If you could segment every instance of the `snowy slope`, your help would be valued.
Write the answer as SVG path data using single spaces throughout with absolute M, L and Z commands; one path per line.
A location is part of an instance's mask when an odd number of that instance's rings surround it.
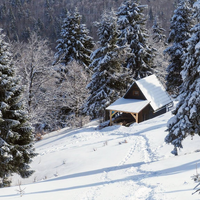
M 0 200 L 6 200 L 10 199 L 41 200 L 117 200 L 189 200 L 200 199 L 200 194 L 191 195 L 196 184 L 190 177 L 196 173 L 196 163 L 200 170 L 200 156 L 199 149 L 200 137 L 186 139 L 183 143 L 184 149 L 179 152 L 179 157 L 174 157 L 170 152 L 173 146 L 164 144 L 166 124 L 171 114 L 166 112 L 166 114 L 145 122 L 139 124 L 135 124 L 130 127 L 114 126 L 105 128 L 101 130 L 97 130 L 95 125 L 90 124 L 86 128 L 74 130 L 64 129 L 50 134 L 35 145 L 36 151 L 40 154 L 33 160 L 32 167 L 36 171 L 33 176 L 27 179 L 21 179 L 17 176 L 12 177 L 13 187 L 0 189 Z M 22 184 L 20 188 L 24 189 L 25 193 L 21 198 L 19 194 L 19 186 L 16 186 L 20 180 Z

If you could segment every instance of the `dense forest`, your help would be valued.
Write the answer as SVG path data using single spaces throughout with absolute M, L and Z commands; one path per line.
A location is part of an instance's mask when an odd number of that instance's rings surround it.
M 96 89 L 93 91 L 93 86 L 89 87 L 94 71 L 103 73 L 107 70 L 104 78 L 106 82 L 109 76 L 112 76 L 112 81 L 116 80 L 120 96 L 127 89 L 128 85 L 132 83 L 133 78 L 138 79 L 154 73 L 158 74 L 161 81 L 164 82 L 168 60 L 162 53 L 166 47 L 163 42 L 153 40 L 153 24 L 157 21 L 159 25 L 165 29 L 164 34 L 168 35 L 170 28 L 170 20 L 174 10 L 177 5 L 177 0 L 144 0 L 138 1 L 140 4 L 128 12 L 129 13 L 136 9 L 139 15 L 130 20 L 138 21 L 135 27 L 130 24 L 131 29 L 135 30 L 128 36 L 127 41 L 123 41 L 124 35 L 120 35 L 122 48 L 115 48 L 119 35 L 119 30 L 115 32 L 113 31 L 119 29 L 119 22 L 123 33 L 123 27 L 129 26 L 117 21 L 114 13 L 112 21 L 109 15 L 105 20 L 103 16 L 105 11 L 118 13 L 122 18 L 126 17 L 118 10 L 122 6 L 123 0 L 72 0 L 0 0 L 0 27 L 11 45 L 14 66 L 17 76 L 21 77 L 20 83 L 23 87 L 23 100 L 32 125 L 36 128 L 35 133 L 45 130 L 51 130 L 69 126 L 82 126 L 93 114 L 87 114 L 91 107 L 97 108 L 95 99 L 92 103 L 93 92 L 95 93 L 100 84 L 99 77 L 93 81 Z M 98 65 L 94 63 L 111 52 L 115 52 L 110 61 L 105 59 L 104 67 L 100 70 Z M 138 58 L 135 62 L 131 57 L 126 67 L 131 69 L 131 74 L 125 73 L 125 68 L 121 69 L 122 64 L 128 59 L 129 54 Z M 99 98 L 105 103 L 99 102 L 99 111 L 98 115 L 102 117 L 103 113 L 102 105 L 107 106 L 105 99 L 109 98 L 101 93 Z M 112 88 L 113 84 L 109 84 L 102 82 L 102 86 L 105 86 L 107 94 L 109 86 L 114 95 L 116 88 Z M 100 21 L 103 20 L 105 24 L 96 26 L 94 22 Z M 108 36 L 104 30 L 100 35 L 100 28 L 109 30 Z M 110 103 L 114 101 L 119 96 L 115 96 L 110 99 Z M 99 39 L 103 36 L 106 39 L 99 43 Z M 88 98 L 91 100 L 86 107 L 85 103 Z M 161 37 L 159 27 L 154 27 L 158 32 Z M 118 74 L 113 75 L 118 65 Z M 132 42 L 131 48 L 124 47 Z M 152 49 L 158 49 L 155 56 Z M 110 48 L 106 49 L 107 53 L 101 49 L 107 48 L 107 44 Z M 147 37 L 146 29 L 151 37 Z M 156 70 L 152 70 L 153 66 L 157 66 Z M 137 69 L 144 66 L 145 70 Z M 116 77 L 123 77 L 121 81 Z M 86 110 L 82 117 L 82 110 Z M 99 55 L 94 53 L 99 50 Z M 99 87 L 99 92 L 103 89 Z M 122 71 L 126 74 L 121 75 Z M 106 67 L 111 66 L 109 70 Z M 137 35 L 140 31 L 141 35 Z
M 97 39 L 96 29 L 93 23 L 94 22 L 99 20 L 104 10 L 111 10 L 113 7 L 116 11 L 123 1 L 124 0 L 56 0 L 36 0 L 38 1 L 30 0 L 1 0 L 0 5 L 0 26 L 5 32 L 9 39 L 14 40 L 25 41 L 29 38 L 32 31 L 38 32 L 43 38 L 49 39 L 52 44 L 55 44 L 55 42 L 59 37 L 61 26 L 62 20 L 66 13 L 66 10 L 73 12 L 76 6 L 82 16 L 82 23 L 85 23 L 90 32 L 90 34 L 96 41 Z M 147 24 L 147 28 L 151 27 L 153 23 L 153 20 L 157 17 L 161 23 L 161 26 L 166 29 L 166 35 L 169 31 L 170 19 L 177 4 L 177 0 L 141 0 L 141 4 L 149 6 L 144 12 L 146 14 Z

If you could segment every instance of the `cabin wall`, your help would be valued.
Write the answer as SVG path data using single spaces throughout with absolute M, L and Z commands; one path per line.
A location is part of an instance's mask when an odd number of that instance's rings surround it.
M 106 121 L 110 119 L 110 111 L 109 110 L 105 110 L 104 115 L 104 121 Z
M 124 97 L 124 98 L 129 99 L 139 99 L 146 100 L 145 96 L 143 94 L 139 88 L 135 83 L 126 94 Z
M 138 121 L 139 123 L 146 120 L 150 119 L 150 116 L 152 112 L 152 109 L 150 105 L 147 106 L 140 112 L 138 116 L 139 120 Z
M 150 119 L 158 116 L 163 114 L 167 112 L 167 108 L 165 107 L 162 108 L 162 109 L 157 112 L 154 113 L 154 112 L 151 113 L 150 118 Z
M 164 108 L 158 111 L 159 112 L 154 112 L 151 106 L 149 105 L 143 109 L 139 114 L 139 123 L 146 120 L 151 119 L 160 115 L 166 113 L 167 109 L 166 111 L 166 107 L 162 107 Z

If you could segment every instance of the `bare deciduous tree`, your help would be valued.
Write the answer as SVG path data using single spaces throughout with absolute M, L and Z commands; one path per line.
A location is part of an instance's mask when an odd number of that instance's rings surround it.
M 57 95 L 57 104 L 60 111 L 60 116 L 57 117 L 63 117 L 62 122 L 63 120 L 64 126 L 79 127 L 81 127 L 88 119 L 87 117 L 83 117 L 81 114 L 81 109 L 84 103 L 84 102 L 88 96 L 88 92 L 86 88 L 86 87 L 90 80 L 90 75 L 84 70 L 83 66 L 80 66 L 75 60 L 68 65 L 64 67 L 67 68 L 67 73 L 62 74 L 58 73 L 58 79 L 60 75 L 61 76 L 64 77 L 62 83 L 58 84 L 57 87 L 56 91 Z
M 44 117 L 49 106 L 51 105 L 52 99 L 51 89 L 49 87 L 52 83 L 54 71 L 52 64 L 53 53 L 50 48 L 47 40 L 44 40 L 35 33 L 33 33 L 27 43 L 17 43 L 13 44 L 14 50 L 14 60 L 16 68 L 17 74 L 21 76 L 21 81 L 24 87 L 24 99 L 28 113 L 29 113 L 31 120 L 32 124 L 38 123 L 42 118 L 44 121 Z

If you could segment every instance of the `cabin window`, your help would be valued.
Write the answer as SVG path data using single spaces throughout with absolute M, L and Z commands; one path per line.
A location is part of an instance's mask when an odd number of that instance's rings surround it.
M 138 96 L 139 96 L 139 91 L 138 90 L 134 90 L 133 93 L 133 95 Z

